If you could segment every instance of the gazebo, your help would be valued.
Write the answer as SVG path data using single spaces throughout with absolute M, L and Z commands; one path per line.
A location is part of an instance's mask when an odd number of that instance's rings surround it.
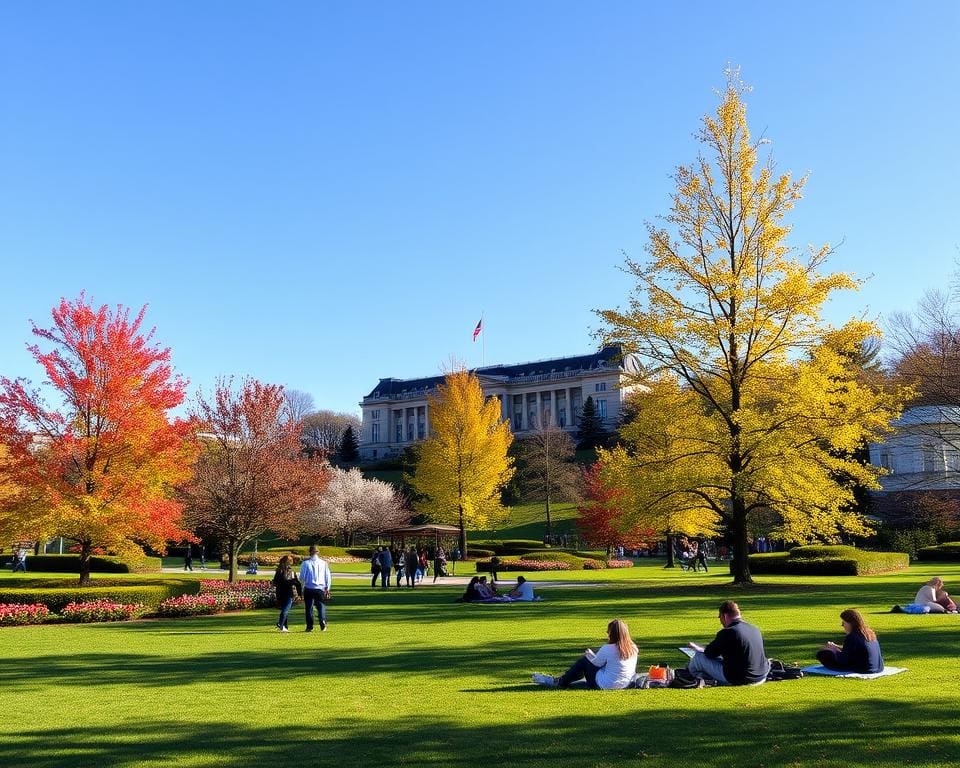
M 424 524 L 418 525 L 404 526 L 387 530 L 383 533 L 390 535 L 391 541 L 395 538 L 399 538 L 402 544 L 406 538 L 421 538 L 427 536 L 432 536 L 435 541 L 435 545 L 439 548 L 441 536 L 454 536 L 459 537 L 460 529 L 456 526 L 437 524 Z

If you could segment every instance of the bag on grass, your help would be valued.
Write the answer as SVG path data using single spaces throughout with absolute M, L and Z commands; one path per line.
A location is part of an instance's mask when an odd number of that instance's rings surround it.
M 669 684 L 669 688 L 688 689 L 701 688 L 705 687 L 705 681 L 695 675 L 686 668 L 681 668 L 674 671 L 673 678 Z
M 802 678 L 805 674 L 799 664 L 785 662 L 775 659 L 770 659 L 770 670 L 767 677 L 767 681 L 774 681 L 793 680 Z

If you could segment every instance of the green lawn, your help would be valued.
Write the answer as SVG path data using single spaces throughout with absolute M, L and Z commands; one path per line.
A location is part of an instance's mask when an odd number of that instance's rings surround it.
M 552 586 L 542 574 L 544 604 L 475 606 L 454 604 L 455 586 L 382 592 L 345 579 L 337 581 L 328 633 L 304 634 L 302 612 L 296 613 L 287 636 L 273 632 L 274 611 L 257 611 L 204 618 L 103 625 L 61 625 L 0 629 L 0 762 L 42 768 L 81 766 L 417 766 L 520 766 L 530 768 L 569 766 L 946 766 L 960 763 L 960 720 L 956 658 L 960 640 L 960 616 L 914 616 L 885 613 L 893 602 L 905 602 L 932 572 L 928 567 L 890 576 L 851 578 L 764 577 L 754 589 L 734 589 L 719 568 L 700 575 L 663 570 L 658 562 L 644 562 L 633 570 L 552 574 L 552 581 L 590 581 L 582 586 Z M 529 684 L 532 671 L 558 672 L 586 647 L 601 644 L 606 621 L 616 616 L 627 620 L 641 649 L 641 664 L 684 662 L 676 647 L 691 639 L 708 640 L 717 629 L 716 605 L 731 596 L 740 601 L 746 618 L 762 627 L 770 656 L 809 663 L 821 641 L 840 638 L 838 612 L 848 606 L 860 607 L 878 632 L 888 664 L 909 667 L 907 674 L 871 682 L 812 678 L 745 689 L 665 690 L 609 692 L 544 690 Z M 960 579 L 960 565 L 936 566 L 949 584 Z

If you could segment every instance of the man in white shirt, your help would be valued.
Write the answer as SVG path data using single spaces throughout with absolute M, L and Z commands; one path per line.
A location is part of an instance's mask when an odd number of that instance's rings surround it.
M 300 581 L 303 587 L 306 616 L 306 632 L 313 632 L 314 620 L 313 612 L 315 605 L 319 614 L 321 632 L 327 629 L 325 601 L 328 597 L 332 581 L 328 563 L 319 557 L 317 547 L 311 544 L 310 551 L 310 558 L 302 562 L 300 573 Z
M 528 582 L 523 576 L 517 576 L 517 586 L 506 595 L 513 601 L 535 601 L 533 585 Z

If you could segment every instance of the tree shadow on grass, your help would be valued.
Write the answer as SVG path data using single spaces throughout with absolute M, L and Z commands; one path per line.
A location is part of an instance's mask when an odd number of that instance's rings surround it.
M 211 719 L 204 723 L 152 718 L 112 723 L 102 727 L 30 727 L 0 742 L 0 760 L 5 764 L 26 764 L 34 768 L 76 768 L 86 766 L 180 765 L 248 768 L 252 765 L 358 766 L 473 766 L 488 768 L 492 761 L 500 765 L 523 768 L 638 765 L 672 768 L 678 765 L 708 766 L 946 766 L 960 761 L 956 710 L 944 711 L 944 700 L 912 704 L 865 697 L 854 705 L 827 701 L 788 708 L 763 697 L 743 708 L 696 691 L 574 692 L 542 691 L 535 695 L 541 710 L 555 701 L 557 709 L 578 701 L 618 697 L 623 709 L 613 714 L 526 714 L 521 721 L 473 723 L 460 718 L 411 713 L 399 718 L 356 718 L 340 715 L 331 701 L 323 715 L 305 720 L 285 720 L 283 729 Z M 691 696 L 704 700 L 702 709 L 688 707 Z

